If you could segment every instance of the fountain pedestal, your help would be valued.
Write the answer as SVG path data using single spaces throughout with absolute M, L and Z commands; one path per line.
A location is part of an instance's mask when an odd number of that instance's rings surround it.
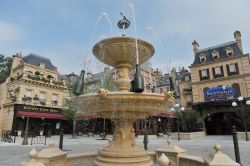
M 131 120 L 115 120 L 115 129 L 113 137 L 113 141 L 107 146 L 103 149 L 99 150 L 97 159 L 95 163 L 96 165 L 101 166 L 118 166 L 122 165 L 137 166 L 151 166 L 153 163 L 150 157 L 145 150 L 137 145 L 136 146 L 135 140 L 135 136 L 133 126 L 133 121 Z

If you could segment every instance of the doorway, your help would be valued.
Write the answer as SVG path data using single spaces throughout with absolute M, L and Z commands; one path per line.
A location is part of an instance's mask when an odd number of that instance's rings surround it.
M 207 135 L 231 135 L 232 133 L 232 127 L 234 124 L 237 128 L 238 124 L 235 120 L 236 116 L 236 114 L 232 112 L 227 112 L 225 113 L 217 113 L 209 115 L 204 119 Z

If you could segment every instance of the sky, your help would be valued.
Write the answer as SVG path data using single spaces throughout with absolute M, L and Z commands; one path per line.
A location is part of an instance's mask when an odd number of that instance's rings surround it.
M 241 33 L 244 53 L 250 53 L 250 16 L 249 14 L 250 0 L 154 0 L 119 0 L 27 0 L 0 0 L 0 54 L 11 56 L 17 53 L 21 52 L 23 56 L 32 53 L 49 58 L 53 64 L 61 74 L 68 74 L 73 72 L 77 74 L 83 69 L 94 72 L 102 71 L 105 65 L 99 62 L 94 57 L 92 53 L 92 49 L 95 43 L 104 38 L 115 36 L 121 36 L 124 32 L 128 36 L 137 37 L 150 42 L 155 48 L 155 54 L 150 60 L 154 69 L 158 68 L 164 73 L 168 72 L 172 67 L 187 67 L 193 63 L 194 57 L 192 46 L 193 39 L 197 41 L 202 49 L 235 40 L 233 34 L 238 29 Z M 130 20 L 131 24 L 129 28 L 123 32 L 118 28 L 117 23 L 121 18 L 120 11 Z

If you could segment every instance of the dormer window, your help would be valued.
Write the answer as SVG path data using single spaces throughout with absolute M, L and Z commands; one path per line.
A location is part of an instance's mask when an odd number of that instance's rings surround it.
M 231 47 L 227 47 L 229 48 L 226 48 L 226 53 L 228 57 L 232 57 L 233 55 L 233 49 Z
M 44 62 L 40 62 L 39 66 L 42 68 L 45 68 L 45 63 Z
M 201 63 L 205 63 L 206 61 L 206 55 L 202 54 L 200 56 L 200 61 Z
M 212 57 L 214 60 L 219 59 L 219 52 L 214 50 L 212 53 Z

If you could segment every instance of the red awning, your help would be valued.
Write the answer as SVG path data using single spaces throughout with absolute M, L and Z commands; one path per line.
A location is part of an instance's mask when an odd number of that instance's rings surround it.
M 80 118 L 91 119 L 96 118 L 100 118 L 100 116 L 96 114 L 83 114 L 85 115 L 81 115 Z
M 175 114 L 171 112 L 162 112 L 155 115 L 156 116 L 157 116 L 169 118 L 176 118 Z
M 64 115 L 60 114 L 47 113 L 33 112 L 21 111 L 17 111 L 17 112 L 16 116 L 19 117 L 23 117 L 21 116 L 28 117 L 37 118 L 41 118 L 56 119 L 63 119 L 64 117 Z

